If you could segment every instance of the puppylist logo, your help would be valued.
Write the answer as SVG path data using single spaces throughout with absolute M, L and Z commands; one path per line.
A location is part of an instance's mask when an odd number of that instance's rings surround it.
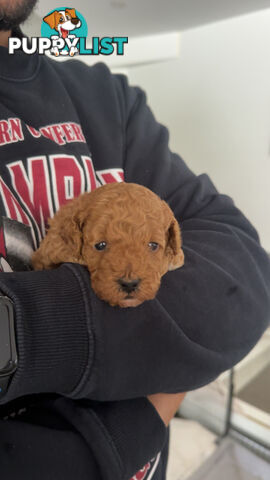
M 63 55 L 72 57 L 77 54 L 82 55 L 112 55 L 114 52 L 117 55 L 124 55 L 124 45 L 128 43 L 128 37 L 114 36 L 116 37 L 92 37 L 92 45 L 87 45 L 87 39 L 88 29 L 87 24 L 82 14 L 74 8 L 62 7 L 51 11 L 44 17 L 41 27 L 41 37 L 21 38 L 9 37 L 9 53 L 12 54 L 19 49 L 23 50 L 27 54 L 33 54 L 37 52 L 42 55 L 49 51 L 51 55 L 58 56 Z

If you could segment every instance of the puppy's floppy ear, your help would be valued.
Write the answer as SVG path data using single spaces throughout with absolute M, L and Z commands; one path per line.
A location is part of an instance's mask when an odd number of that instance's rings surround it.
M 65 11 L 66 13 L 70 14 L 72 18 L 76 18 L 77 17 L 76 12 L 77 11 L 73 8 L 66 8 Z
M 165 254 L 168 259 L 168 270 L 174 270 L 180 267 L 184 264 L 184 254 L 182 248 L 182 241 L 180 229 L 179 225 L 172 211 L 166 202 L 163 201 L 163 205 L 165 213 L 166 223 L 166 241 Z
M 71 213 L 69 208 L 63 208 L 61 214 L 61 220 L 58 219 L 56 225 L 53 229 L 54 232 L 58 231 L 59 237 L 65 245 L 69 253 L 69 257 L 75 258 L 79 260 L 81 253 L 83 237 L 84 216 L 83 216 L 81 211 L 74 214 L 73 207 Z
M 83 244 L 83 236 L 84 216 L 82 211 L 74 211 L 74 206 L 68 203 L 59 210 L 53 218 L 49 220 L 49 225 L 50 227 L 45 237 L 32 257 L 32 264 L 34 269 L 38 270 L 55 268 L 60 264 L 66 262 L 71 262 L 84 264 L 81 256 L 81 252 Z
M 55 29 L 56 25 L 56 14 L 59 12 L 55 11 L 43 18 L 43 21 L 47 23 L 50 27 L 51 29 Z
M 174 270 L 180 267 L 184 264 L 184 255 L 183 251 L 181 247 L 182 242 L 181 241 L 181 235 L 179 225 L 176 219 L 174 217 L 168 229 L 168 237 L 166 249 L 168 251 L 166 252 L 169 257 L 169 261 L 168 270 Z

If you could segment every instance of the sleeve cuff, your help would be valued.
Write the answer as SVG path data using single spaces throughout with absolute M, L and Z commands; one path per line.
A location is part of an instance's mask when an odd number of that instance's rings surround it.
M 114 478 L 121 480 L 128 480 L 148 462 L 160 453 L 167 439 L 167 428 L 150 402 L 145 398 L 140 398 L 114 402 L 97 402 L 86 400 L 76 401 L 60 398 L 54 403 L 54 407 L 80 432 L 92 450 L 101 470 L 103 480 L 110 480 Z
M 5 403 L 15 398 L 25 395 L 48 392 L 53 393 L 70 394 L 76 387 L 85 373 L 86 368 L 90 369 L 93 361 L 93 341 L 90 324 L 89 304 L 87 300 L 87 289 L 91 288 L 86 279 L 84 268 L 78 265 L 64 264 L 55 270 L 6 273 L 0 273 L 0 291 L 14 302 L 15 310 L 15 322 L 18 357 L 18 368 L 12 379 L 6 395 L 1 399 L 1 403 Z

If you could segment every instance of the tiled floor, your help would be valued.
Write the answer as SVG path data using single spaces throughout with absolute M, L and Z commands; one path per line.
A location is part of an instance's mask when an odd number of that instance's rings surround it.
M 185 480 L 211 455 L 216 448 L 215 440 L 216 436 L 207 430 L 198 423 L 194 421 L 184 419 L 174 418 L 170 425 L 170 445 L 168 466 L 167 475 L 167 480 Z

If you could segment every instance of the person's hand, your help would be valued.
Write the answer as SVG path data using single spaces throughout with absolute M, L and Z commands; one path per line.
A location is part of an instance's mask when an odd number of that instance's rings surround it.
M 162 393 L 154 394 L 147 396 L 148 400 L 150 401 L 157 411 L 166 426 L 168 426 L 170 421 L 174 416 L 178 409 L 186 394 L 187 393 L 178 393 L 174 394 Z

